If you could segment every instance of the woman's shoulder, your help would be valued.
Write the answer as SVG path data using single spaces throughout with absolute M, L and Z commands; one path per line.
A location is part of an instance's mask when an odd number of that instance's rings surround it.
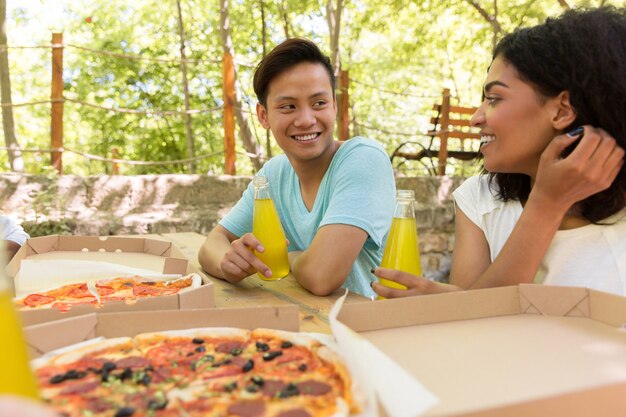
M 491 184 L 487 175 L 477 175 L 467 178 L 453 193 L 455 196 L 464 194 L 465 195 L 473 195 L 477 197 L 493 199 L 495 194 L 492 188 L 493 184 Z

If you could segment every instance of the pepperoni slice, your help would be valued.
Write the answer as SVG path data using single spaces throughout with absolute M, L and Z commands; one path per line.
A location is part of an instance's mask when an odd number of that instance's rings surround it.
M 261 388 L 262 393 L 265 395 L 273 398 L 288 385 L 284 382 L 279 380 L 265 380 Z
M 311 417 L 311 414 L 307 411 L 303 409 L 299 408 L 295 409 L 283 411 L 279 413 L 277 417 Z
M 331 391 L 331 386 L 328 384 L 323 382 L 312 380 L 296 383 L 300 393 L 303 395 L 319 396 L 324 395 Z
M 133 294 L 138 297 L 153 296 L 163 296 L 168 295 L 175 294 L 179 292 L 180 288 L 172 287 L 158 287 L 147 285 L 141 284 L 133 287 Z
M 102 384 L 100 381 L 91 381 L 93 382 L 81 383 L 76 383 L 69 386 L 65 388 L 61 391 L 61 395 L 83 394 L 87 392 L 91 391 L 95 389 Z
M 240 341 L 234 340 L 230 340 L 228 341 L 222 342 L 216 346 L 215 350 L 217 351 L 215 352 L 226 353 L 230 353 L 234 350 L 241 349 L 243 349 L 244 345 L 244 343 Z
M 129 356 L 131 357 L 126 357 L 119 360 L 116 363 L 117 368 L 135 368 L 146 367 L 150 365 L 150 361 L 145 358 L 137 356 Z
M 24 305 L 31 307 L 35 307 L 48 304 L 56 300 L 55 297 L 48 296 L 40 294 L 35 293 L 27 296 L 23 301 Z
M 67 290 L 63 292 L 63 295 L 72 298 L 94 298 L 93 294 L 89 292 L 86 284 L 78 284 L 74 285 L 68 286 Z
M 115 292 L 115 290 L 113 287 L 101 285 L 97 284 L 96 286 L 97 290 L 101 297 L 102 296 L 106 296 L 111 294 Z
M 227 410 L 229 415 L 234 415 L 242 417 L 257 417 L 263 415 L 265 411 L 265 404 L 261 401 L 242 401 L 237 403 L 230 405 Z

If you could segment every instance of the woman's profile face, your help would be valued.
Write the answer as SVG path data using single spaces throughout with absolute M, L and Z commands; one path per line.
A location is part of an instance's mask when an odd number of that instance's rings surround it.
M 489 172 L 510 173 L 520 173 L 535 177 L 540 156 L 548 144 L 559 132 L 552 127 L 555 114 L 554 106 L 550 105 L 550 98 L 544 98 L 537 93 L 531 84 L 519 78 L 517 68 L 500 57 L 496 57 L 491 64 L 483 89 L 484 99 L 471 120 L 472 125 L 480 128 L 482 141 L 486 143 L 480 148 L 484 156 L 484 166 Z

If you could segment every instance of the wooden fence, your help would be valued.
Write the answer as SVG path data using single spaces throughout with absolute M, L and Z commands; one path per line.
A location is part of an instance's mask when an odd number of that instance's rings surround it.
M 51 57 L 52 61 L 51 72 L 51 93 L 50 97 L 51 109 L 50 132 L 50 148 L 51 164 L 59 174 L 63 174 L 63 156 L 64 150 L 63 131 L 64 102 L 68 100 L 64 97 L 63 68 L 64 64 L 63 57 L 64 46 L 62 33 L 52 33 Z M 224 173 L 233 176 L 236 172 L 235 133 L 235 115 L 236 105 L 235 82 L 235 63 L 231 54 L 226 51 L 222 57 L 223 99 L 224 103 L 222 107 L 224 135 Z M 339 140 L 345 140 L 350 137 L 349 126 L 350 122 L 349 109 L 349 74 L 347 70 L 341 70 L 339 80 L 339 86 L 336 90 L 338 100 L 337 133 Z M 97 158 L 112 164 L 112 172 L 117 174 L 119 160 L 115 157 L 120 154 L 118 149 L 111 149 L 113 159 Z M 195 157 L 181 162 L 199 159 Z M 116 54 L 108 53 L 112 56 L 121 57 Z M 181 161 L 170 161 L 170 163 L 180 163 Z M 140 163 L 149 164 L 145 161 L 136 161 Z M 9 107 L 7 105 L 3 102 L 3 107 Z

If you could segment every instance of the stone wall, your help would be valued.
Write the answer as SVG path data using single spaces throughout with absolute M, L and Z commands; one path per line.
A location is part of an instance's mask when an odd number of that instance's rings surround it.
M 141 234 L 191 231 L 206 234 L 240 197 L 251 178 L 238 176 L 175 175 L 117 176 L 97 176 L 83 177 L 68 175 L 53 177 L 25 175 L 0 174 L 0 211 L 23 221 L 23 226 L 32 236 L 59 233 L 87 235 Z M 416 196 L 416 215 L 424 275 L 439 280 L 446 280 L 450 270 L 450 255 L 453 247 L 454 215 L 451 192 L 463 179 L 421 177 L 417 178 L 397 178 L 397 187 L 401 189 L 414 189 Z

